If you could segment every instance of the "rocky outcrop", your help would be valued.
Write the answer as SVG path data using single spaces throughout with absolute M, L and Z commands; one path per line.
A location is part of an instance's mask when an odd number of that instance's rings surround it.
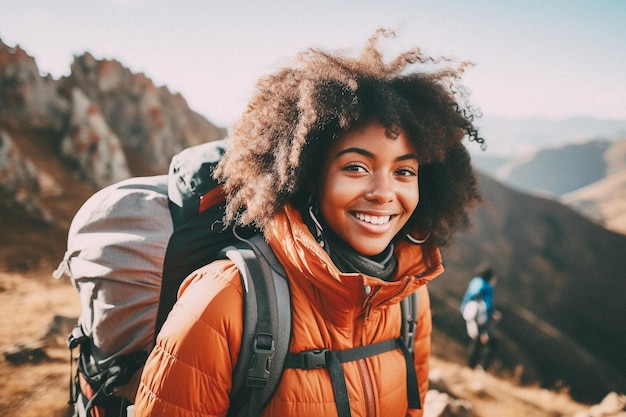
M 42 76 L 34 59 L 18 46 L 12 47 L 5 45 L 0 39 L 0 129 L 21 133 L 13 136 L 20 140 L 31 132 L 38 132 L 37 140 L 47 140 L 45 148 L 63 157 L 68 170 L 74 170 L 95 189 L 105 186 L 132 176 L 152 175 L 166 173 L 172 156 L 190 146 L 223 138 L 226 132 L 189 108 L 181 94 L 173 94 L 165 87 L 157 87 L 146 75 L 133 73 L 115 60 L 98 60 L 88 53 L 75 57 L 69 76 L 56 80 L 48 75 Z M 13 206 L 30 215 L 49 217 L 45 209 L 37 203 L 36 194 L 51 189 L 62 192 L 45 172 L 19 154 L 20 142 L 13 144 L 8 137 L 2 137 L 3 163 L 0 185 L 4 207 Z
M 471 402 L 461 399 L 455 399 L 449 394 L 433 390 L 429 390 L 426 395 L 424 410 L 424 417 L 474 417 L 473 408 Z
M 74 88 L 71 95 L 72 99 L 72 109 L 69 128 L 62 142 L 61 149 L 64 156 L 74 161 L 79 165 L 80 171 L 86 179 L 98 188 L 123 180 L 131 176 L 122 147 L 120 140 L 115 133 L 109 126 L 97 106 L 89 100 L 80 89 Z
M 42 344 L 38 343 L 23 344 L 19 343 L 9 347 L 4 352 L 4 356 L 5 360 L 13 365 L 22 365 L 27 363 L 36 364 L 47 361 L 50 361 L 50 358 L 46 352 L 45 348 Z
M 173 94 L 165 87 L 158 87 L 143 74 L 135 74 L 115 60 L 96 60 L 89 52 L 76 58 L 71 66 L 71 76 L 62 80 L 63 90 L 66 94 L 78 88 L 86 94 L 92 102 L 97 103 L 106 121 L 120 139 L 125 149 L 131 150 L 137 153 L 161 172 L 166 172 L 172 156 L 190 146 L 225 137 L 225 131 L 215 126 L 189 108 L 184 98 L 179 94 Z
M 7 46 L 0 39 L 0 124 L 15 129 L 45 129 L 57 132 L 62 131 L 69 107 L 69 102 L 57 92 L 56 82 L 49 76 L 41 76 L 34 59 L 18 46 L 14 48 Z
M 51 221 L 51 216 L 38 202 L 37 195 L 46 190 L 53 190 L 57 188 L 52 179 L 38 171 L 34 164 L 29 160 L 24 158 L 7 133 L 0 130 L 0 206 L 5 210 L 17 211 L 23 213 L 26 217 L 46 221 Z

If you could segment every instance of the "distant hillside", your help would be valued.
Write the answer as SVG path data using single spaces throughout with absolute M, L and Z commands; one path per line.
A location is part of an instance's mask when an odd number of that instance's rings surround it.
M 593 140 L 585 142 L 569 144 L 539 150 L 531 154 L 506 158 L 477 155 L 473 158 L 474 165 L 480 170 L 493 176 L 507 185 L 522 191 L 542 195 L 559 200 L 578 211 L 590 219 L 612 230 L 626 234 L 626 182 L 623 178 L 626 174 L 626 139 L 612 141 L 604 140 Z
M 565 194 L 561 198 L 562 202 L 602 225 L 606 227 L 626 234 L 626 139 L 610 146 L 604 154 L 606 162 L 606 176 L 600 180 Z
M 498 169 L 496 173 L 496 178 L 503 180 L 506 184 L 522 190 L 549 193 L 559 196 L 583 187 L 600 180 L 607 175 L 607 163 L 603 155 L 610 146 L 609 141 L 592 141 L 582 144 L 570 144 L 552 148 L 543 149 L 526 158 L 517 158 L 510 161 Z
M 489 206 L 478 208 L 473 217 L 474 228 L 459 237 L 452 247 L 445 249 L 446 273 L 430 285 L 433 300 L 434 318 L 438 330 L 446 334 L 445 351 L 463 353 L 464 324 L 458 311 L 459 302 L 475 267 L 483 261 L 492 262 L 500 279 L 496 291 L 496 303 L 504 316 L 501 324 L 502 358 L 505 368 L 511 369 L 518 364 L 523 365 L 525 376 L 531 380 L 535 378 L 550 386 L 562 384 L 572 387 L 572 394 L 579 398 L 595 398 L 610 387 L 626 390 L 626 375 L 619 370 L 626 369 L 626 317 L 623 313 L 626 290 L 626 282 L 623 278 L 626 265 L 626 236 L 608 231 L 553 200 L 530 196 L 513 190 L 486 176 L 481 176 L 481 186 Z

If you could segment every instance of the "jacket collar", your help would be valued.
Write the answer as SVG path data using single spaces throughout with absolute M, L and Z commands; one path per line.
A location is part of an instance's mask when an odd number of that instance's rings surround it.
M 353 273 L 342 273 L 335 266 L 328 255 L 319 245 L 304 223 L 298 210 L 287 204 L 276 215 L 265 231 L 266 238 L 293 283 L 311 291 L 315 291 L 330 303 L 340 310 L 357 307 L 362 308 L 367 299 L 372 299 L 372 307 L 388 303 L 396 303 L 443 272 L 440 252 L 436 246 L 428 243 L 420 245 L 404 240 L 395 245 L 395 255 L 398 261 L 398 270 L 393 280 L 389 282 L 363 274 Z M 376 293 L 376 298 L 366 295 Z

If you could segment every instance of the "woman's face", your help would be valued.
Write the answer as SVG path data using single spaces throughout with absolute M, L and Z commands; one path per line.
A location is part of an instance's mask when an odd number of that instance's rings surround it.
M 381 253 L 406 223 L 417 206 L 419 199 L 417 155 L 403 130 L 397 139 L 390 139 L 385 136 L 385 128 L 377 122 L 372 122 L 363 126 L 349 130 L 336 142 L 330 148 L 325 156 L 318 196 L 322 215 L 331 229 L 354 249 L 361 254 L 371 256 Z

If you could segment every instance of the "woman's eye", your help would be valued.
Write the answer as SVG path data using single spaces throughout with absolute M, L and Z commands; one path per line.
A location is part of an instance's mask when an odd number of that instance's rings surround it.
M 396 170 L 396 175 L 401 176 L 407 176 L 405 177 L 415 176 L 417 175 L 417 171 L 415 169 L 409 168 L 404 168 L 397 171 Z
M 363 166 L 356 164 L 349 164 L 344 167 L 344 170 L 348 171 L 357 172 L 366 172 L 365 166 L 364 168 Z

